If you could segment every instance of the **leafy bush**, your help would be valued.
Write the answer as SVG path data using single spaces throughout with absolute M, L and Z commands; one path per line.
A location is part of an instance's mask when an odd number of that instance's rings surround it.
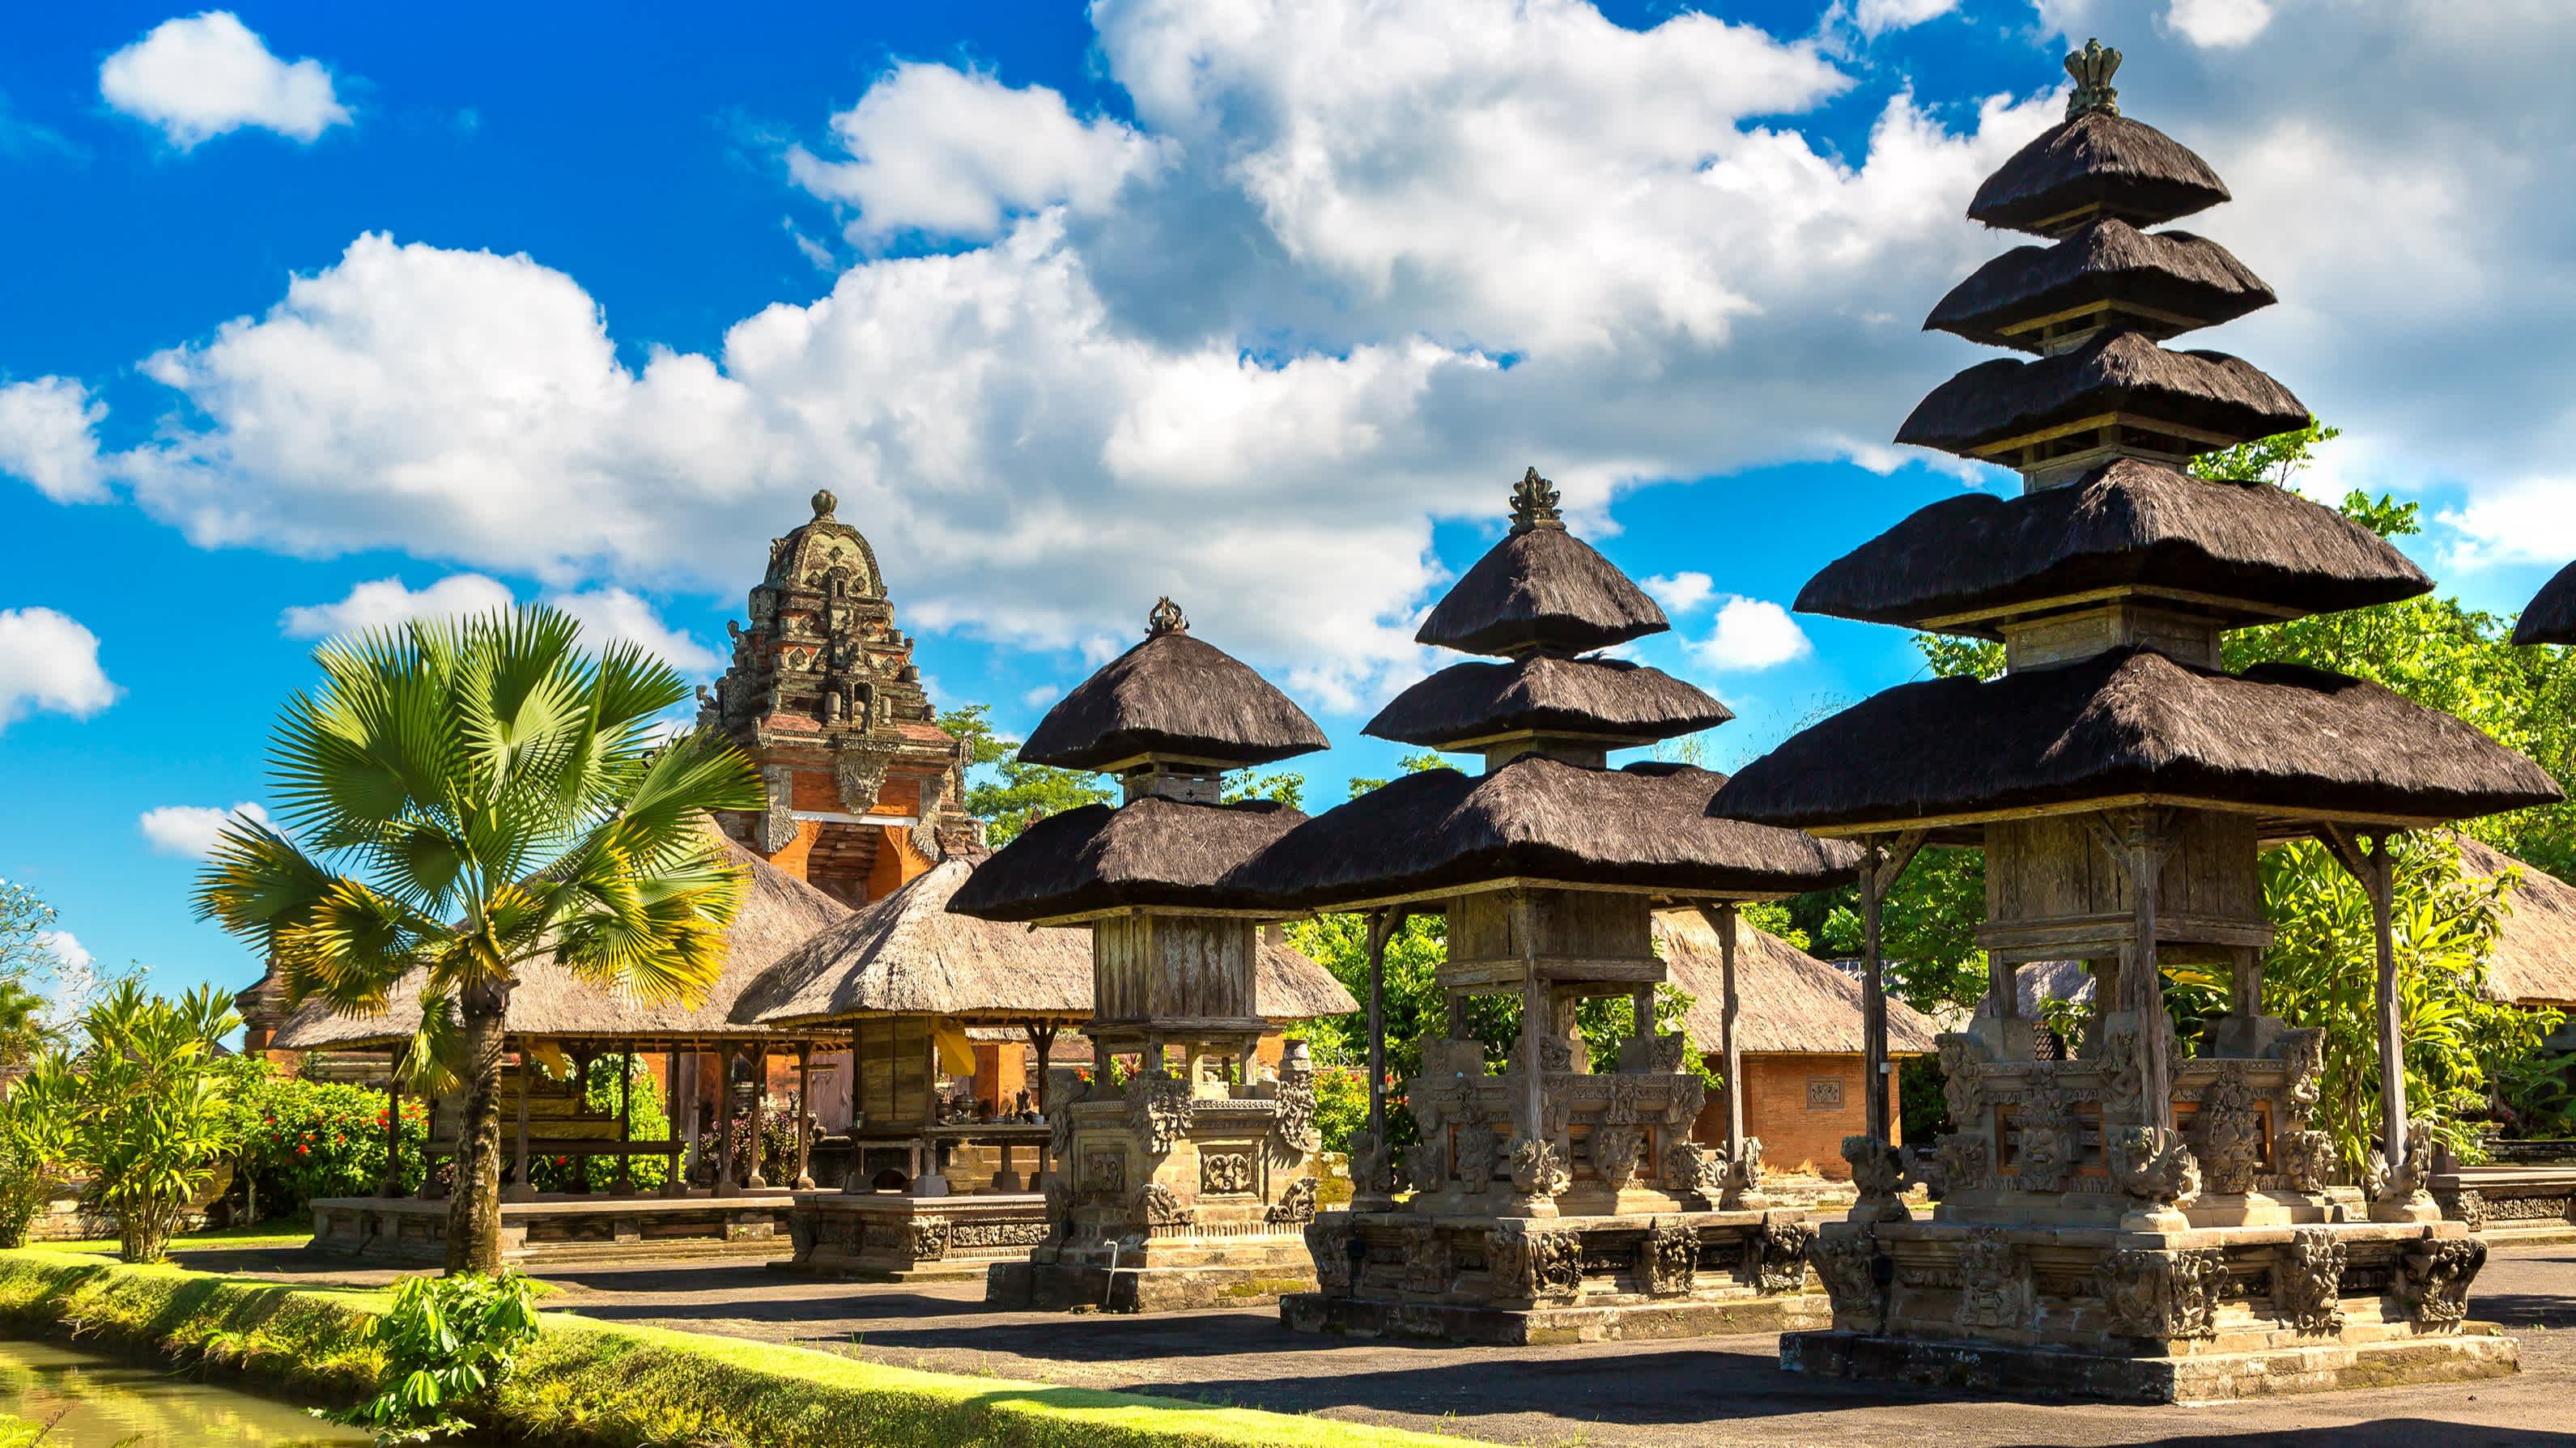
M 72 1155 L 92 1176 L 91 1194 L 119 1221 L 120 1255 L 128 1262 L 158 1261 L 185 1211 L 234 1148 L 237 1129 L 216 1052 L 221 1038 L 240 1022 L 211 987 L 199 987 L 177 1002 L 147 993 L 136 979 L 119 981 L 95 1000 L 80 1019 L 83 1043 L 76 1057 L 50 1056 L 17 1089 L 38 1091 L 67 1112 L 72 1128 Z
M 236 1058 L 227 1064 L 233 1074 L 232 1114 L 240 1143 L 235 1163 L 252 1221 L 297 1218 L 314 1198 L 373 1195 L 383 1186 L 386 1164 L 385 1096 L 381 1090 L 286 1075 L 261 1058 Z M 415 1191 L 422 1180 L 422 1150 L 427 1134 L 427 1107 L 417 1097 L 406 1097 L 400 1129 L 401 1189 Z
M 531 1283 L 507 1268 L 491 1278 L 473 1274 L 407 1278 L 397 1286 L 391 1309 L 368 1326 L 368 1340 L 384 1354 L 377 1392 L 350 1410 L 315 1410 L 318 1416 L 374 1431 L 378 1444 L 421 1441 L 477 1426 L 467 1413 L 487 1413 L 491 1391 L 511 1375 L 520 1352 L 537 1340 L 539 1328 Z
M 69 1174 L 73 1137 L 70 1107 L 58 1091 L 23 1086 L 0 1102 L 0 1247 L 23 1247 L 30 1225 Z

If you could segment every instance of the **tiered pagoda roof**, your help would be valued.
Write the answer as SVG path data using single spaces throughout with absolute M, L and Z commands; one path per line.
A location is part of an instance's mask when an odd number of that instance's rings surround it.
M 1625 661 L 1578 655 L 1670 628 L 1660 609 L 1611 562 L 1563 528 L 1554 487 L 1531 468 L 1515 489 L 1512 528 L 1432 611 L 1418 639 L 1508 661 L 1456 663 L 1405 690 L 1365 727 L 1374 738 L 1486 754 L 1487 772 L 1426 771 L 1389 782 L 1290 831 L 1236 874 L 1236 883 L 1282 908 L 1335 908 L 1434 895 L 1496 882 L 1669 890 L 1684 896 L 1794 894 L 1829 883 L 1854 866 L 1854 852 L 1794 831 L 1707 817 L 1704 806 L 1724 776 L 1675 763 L 1605 768 L 1606 752 L 1697 732 L 1733 717 L 1717 699 L 1659 670 Z
M 2576 644 L 2576 563 L 2571 563 L 2545 583 L 2522 613 L 2512 637 L 2517 645 Z
M 2310 423 L 2305 406 L 2253 365 L 2218 352 L 2169 352 L 2159 341 L 2269 304 L 2271 291 L 2222 248 L 2197 236 L 2139 230 L 2229 199 L 2210 168 L 2170 138 L 2119 115 L 2109 79 L 2119 55 L 2092 44 L 2067 61 L 2078 82 L 2065 120 L 2023 149 L 1978 192 L 1971 218 L 2061 238 L 1992 262 L 1944 300 L 1927 326 L 2042 355 L 1974 366 L 1936 389 L 1906 422 L 1898 440 L 2009 464 L 2025 475 L 2020 497 L 1962 496 L 1927 507 L 1818 573 L 1799 595 L 1800 610 L 2006 640 L 2006 678 L 1934 680 L 1887 691 L 1800 734 L 1729 781 L 1711 808 L 1740 818 L 1854 833 L 1933 821 L 1954 830 L 1981 817 L 2116 798 L 2199 798 L 2293 817 L 2422 822 L 2520 807 L 2560 797 L 2548 774 L 2459 720 L 2341 675 L 2272 665 L 2234 676 L 2217 668 L 2222 629 L 2416 597 L 2432 587 L 2418 567 L 2365 528 L 2282 487 L 2191 477 L 2188 458 Z
M 1091 805 L 1042 819 L 979 867 L 951 898 L 949 909 L 991 921 L 1060 921 L 1137 907 L 1222 911 L 1247 907 L 1251 901 L 1226 879 L 1234 869 L 1307 817 L 1271 801 L 1218 802 L 1218 775 L 1227 770 L 1267 763 L 1324 748 L 1327 741 L 1313 720 L 1250 667 L 1189 635 L 1186 617 L 1166 598 L 1153 610 L 1146 639 L 1075 688 L 1040 721 L 1021 750 L 1022 760 L 1056 767 L 1115 771 L 1125 778 L 1128 798 L 1121 806 Z

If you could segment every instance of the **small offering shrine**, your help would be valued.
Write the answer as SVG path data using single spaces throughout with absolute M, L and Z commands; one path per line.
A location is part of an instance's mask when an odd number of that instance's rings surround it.
M 996 1263 L 987 1281 L 993 1305 L 1148 1310 L 1264 1302 L 1314 1282 L 1300 1234 L 1317 1204 L 1312 1155 L 1318 1150 L 1311 1068 L 1294 1042 L 1271 1080 L 1258 1071 L 1260 915 L 1227 875 L 1305 816 L 1268 800 L 1222 801 L 1225 774 L 1324 748 L 1324 736 L 1303 712 L 1247 666 L 1191 635 L 1183 613 L 1166 598 L 1153 609 L 1146 639 L 1067 694 L 1030 734 L 1019 755 L 1026 762 L 1113 774 L 1123 783 L 1123 803 L 1086 806 L 1043 819 L 982 864 L 952 897 L 949 909 L 985 920 L 1088 928 L 1093 990 L 1087 1025 L 1096 1067 L 1087 1083 L 1068 1070 L 1047 1081 L 1053 1171 L 1044 1185 L 1046 1237 L 1025 1262 Z M 1356 1007 L 1337 987 L 1336 1013 Z
M 1669 628 L 1662 611 L 1609 561 L 1564 528 L 1554 487 L 1530 469 L 1514 492 L 1511 529 L 1429 614 L 1418 640 L 1502 661 L 1456 663 L 1401 693 L 1366 728 L 1375 737 L 1484 756 L 1482 775 L 1435 769 L 1399 778 L 1286 833 L 1236 877 L 1278 908 L 1367 912 L 1372 956 L 1370 1125 L 1351 1153 L 1355 1196 L 1349 1210 L 1321 1213 L 1306 1230 L 1319 1289 L 1283 1299 L 1283 1318 L 1296 1328 L 1499 1343 L 1756 1330 L 1820 1320 L 1822 1304 L 1804 1293 L 1806 1226 L 1764 1197 L 1759 1142 L 1743 1135 L 1739 1090 L 1724 1144 L 1691 1140 L 1706 1094 L 1684 1034 L 1657 1030 L 1654 995 L 1667 976 L 1651 935 L 1657 907 L 1705 908 L 1721 948 L 1727 1005 L 1721 1068 L 1741 1077 L 1732 1033 L 1736 902 L 1791 895 L 1847 879 L 1857 852 L 1796 831 L 1710 818 L 1705 807 L 1723 776 L 1677 763 L 1607 768 L 1607 752 L 1697 732 L 1732 717 L 1714 698 L 1664 672 L 1593 652 Z M 1380 972 L 1386 938 L 1412 913 L 1445 915 L 1447 954 L 1436 975 L 1450 1007 L 1444 1033 L 1422 1042 L 1422 1071 L 1401 1086 L 1406 1122 L 1387 1118 Z M 1503 995 L 1518 1004 L 1519 1038 L 1498 1069 L 1466 1027 L 1471 998 Z M 1579 1007 L 1597 997 L 1626 1004 L 1627 1035 L 1596 1058 L 1576 1024 Z
M 1863 845 L 1864 987 L 1881 991 L 1878 924 L 1886 892 L 1923 844 L 1982 848 L 1991 988 L 1965 1030 L 1940 1038 L 1952 1132 L 1936 1148 L 1947 1190 L 1927 1221 L 1903 1204 L 1884 1092 L 1871 1098 L 1868 1132 L 1844 1143 L 1863 1194 L 1809 1249 L 1834 1303 L 1832 1329 L 1783 1337 L 1783 1366 L 1798 1371 L 2165 1401 L 2486 1376 L 2515 1369 L 2510 1339 L 2461 1333 L 2466 1293 L 2485 1251 L 2427 1195 L 2427 1129 L 2407 1116 L 2393 939 L 2391 837 L 2406 829 L 2558 799 L 2546 773 L 2459 720 L 2353 678 L 2278 664 L 2226 671 L 2220 642 L 2231 628 L 2415 597 L 2432 586 L 2419 569 L 2369 530 L 2272 483 L 2212 481 L 2187 470 L 2193 456 L 2309 425 L 2309 411 L 2281 385 L 2239 358 L 2159 344 L 2271 303 L 2271 291 L 2215 241 L 2153 227 L 2229 199 L 2206 163 L 2169 137 L 2120 113 L 2111 80 L 2120 55 L 2090 43 L 2066 62 L 2076 82 L 2064 119 L 2012 157 L 1975 195 L 1971 219 L 2048 238 L 1999 257 L 1943 299 L 1926 325 L 2032 355 L 1969 368 L 1926 397 L 1897 439 L 2018 469 L 2021 494 L 1964 493 L 1925 508 L 1814 577 L 1800 610 L 2001 641 L 2001 677 L 1941 679 L 1890 689 L 1798 734 L 1719 790 L 1713 811 L 1850 838 Z M 2257 859 L 2268 845 L 2317 840 L 2363 884 L 2377 922 L 2379 1146 L 2356 1172 L 2318 1120 L 2322 1036 L 2265 1013 L 2261 962 L 2272 936 Z M 2015 987 L 2022 962 L 2085 961 L 2096 1007 L 2068 1050 L 2026 1016 Z M 2230 999 L 2186 1055 L 2165 1000 L 2166 970 L 2181 964 L 2224 974 Z

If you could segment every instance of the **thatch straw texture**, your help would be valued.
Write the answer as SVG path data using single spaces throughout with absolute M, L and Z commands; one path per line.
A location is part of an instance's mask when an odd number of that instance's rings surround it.
M 2451 715 L 2421 706 L 2377 685 L 2295 665 L 2260 665 L 2239 676 L 2190 668 L 2149 649 L 2123 647 L 2077 663 L 1995 679 L 1939 679 L 1891 688 L 1811 727 L 1737 773 L 1718 793 L 1711 808 L 1730 816 L 1787 826 L 1850 828 L 2146 793 L 2218 799 L 2253 807 L 2376 818 L 2463 818 L 2558 800 L 2561 791 L 2540 767 Z
M 819 890 L 777 868 L 710 826 L 731 863 L 748 871 L 751 885 L 727 937 L 729 953 L 718 981 L 700 1002 L 648 1005 L 581 980 L 549 957 L 522 966 L 505 1015 L 505 1032 L 522 1037 L 578 1036 L 656 1040 L 759 1036 L 773 1032 L 735 1014 L 737 1006 L 769 967 L 796 945 L 850 915 L 849 909 Z M 386 1011 L 371 1015 L 339 1014 L 319 999 L 305 1001 L 280 1028 L 274 1045 L 282 1049 L 311 1050 L 392 1043 L 409 1038 L 420 1024 L 423 972 L 404 976 L 388 994 Z
M 1365 726 L 1364 732 L 1378 738 L 1434 747 L 1521 730 L 1561 731 L 1610 736 L 1644 742 L 1680 736 L 1722 724 L 1734 716 L 1724 705 L 1699 689 L 1656 669 L 1618 660 L 1540 655 L 1508 663 L 1463 662 L 1442 670 L 1404 690 Z
M 2273 304 L 2274 292 L 2220 244 L 2183 232 L 2145 233 L 2118 219 L 2106 218 L 2085 226 L 2054 245 L 2016 247 L 1986 264 L 1942 299 L 1923 326 L 1987 344 L 2039 351 L 2035 332 L 2008 336 L 1998 329 L 2099 301 L 2118 301 L 2190 319 L 2198 326 L 2216 325 Z
M 1036 927 L 983 920 L 948 911 L 949 902 L 977 866 L 966 859 L 951 859 L 787 952 L 745 998 L 745 1013 L 767 1025 L 810 1025 L 865 1016 L 912 1014 L 950 1018 L 973 1025 L 1088 1021 L 1094 1009 L 1094 982 L 1090 932 L 1084 928 Z M 1283 1023 L 1347 1013 L 1357 1008 L 1349 994 L 1322 966 L 1289 946 L 1263 941 L 1257 963 L 1256 1010 L 1267 1019 Z
M 1510 533 L 1477 561 L 1430 612 L 1416 637 L 1417 642 L 1473 654 L 1511 656 L 1539 649 L 1562 654 L 1586 652 L 1669 629 L 1669 621 L 1659 606 L 1605 556 L 1561 528 L 1543 526 Z
M 2511 640 L 2517 645 L 2564 644 L 2576 643 L 2576 563 L 2571 563 L 2546 582 L 2523 611 Z
M 2121 586 L 2179 589 L 2259 606 L 2238 616 L 2247 622 L 2278 611 L 2329 612 L 2421 596 L 2433 583 L 2412 561 L 2369 529 L 2294 492 L 2265 483 L 2213 483 L 2143 459 L 2119 459 L 2071 484 L 2026 494 L 1962 493 L 1926 507 L 1814 575 L 1795 601 L 1798 611 L 1893 624 L 1995 609 Z
M 1859 980 L 1763 931 L 1739 921 L 1737 930 L 1738 1046 L 1746 1054 L 1862 1054 L 1862 988 Z M 1682 1018 L 1694 1046 L 1713 1055 L 1722 1042 L 1723 962 L 1715 931 L 1695 909 L 1658 911 L 1652 924 L 1672 984 L 1695 999 Z M 1888 1045 L 1892 1055 L 1920 1054 L 1936 1051 L 1937 1022 L 1891 996 L 1887 1004 Z
M 1301 813 L 1270 801 L 1202 805 L 1146 795 L 1121 806 L 1090 805 L 1040 820 L 981 865 L 950 899 L 950 910 L 992 921 L 1033 922 L 1137 905 L 1221 909 L 1251 905 L 1241 890 L 1226 882 L 1230 872 L 1307 818 Z
M 2311 413 L 2293 394 L 2251 364 L 2220 352 L 2167 350 L 2136 333 L 2111 332 L 2067 353 L 2033 360 L 1998 359 L 1963 371 L 1930 393 L 1901 426 L 1895 441 L 1963 454 L 2000 441 L 2094 415 L 2121 412 L 2242 441 L 2306 427 Z
M 1020 748 L 1022 761 L 1070 769 L 1096 769 L 1146 753 L 1166 753 L 1254 766 L 1328 747 L 1325 735 L 1303 711 L 1250 667 L 1182 630 L 1153 635 L 1094 673 L 1047 713 Z
M 1638 765 L 1616 771 L 1586 768 L 1532 754 L 1478 777 L 1442 769 L 1395 779 L 1292 830 L 1235 874 L 1233 883 L 1277 906 L 1320 910 L 1515 877 L 1571 883 L 1665 888 L 1680 893 L 1786 896 L 1838 882 L 1856 866 L 1856 850 L 1799 833 L 1708 816 L 1706 803 L 1724 776 L 1683 765 Z
M 2141 225 L 2160 224 L 2230 200 L 2229 190 L 2202 159 L 2152 126 L 2107 112 L 2093 111 L 2049 128 L 2009 159 L 1981 185 L 1966 212 L 1970 219 L 1998 228 L 2029 230 L 2088 205 Z
M 2506 899 L 2507 910 L 2495 941 L 2484 991 L 2491 999 L 2523 1005 L 2576 1008 L 2576 887 L 2471 837 L 2459 836 L 2463 871 L 2473 876 L 2491 876 L 2518 869 L 2521 881 Z

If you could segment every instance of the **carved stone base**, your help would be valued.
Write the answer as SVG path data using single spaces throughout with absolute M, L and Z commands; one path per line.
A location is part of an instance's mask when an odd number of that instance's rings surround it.
M 1157 1256 L 1129 1256 L 1114 1266 L 1103 1256 L 1041 1249 L 1032 1260 L 993 1263 L 986 1277 L 986 1305 L 1002 1309 L 1144 1312 L 1269 1305 L 1287 1294 L 1313 1291 L 1316 1276 L 1300 1239 L 1273 1237 L 1217 1246 L 1166 1245 Z
M 1022 1260 L 1046 1239 L 1045 1198 L 1034 1194 L 925 1197 L 894 1193 L 798 1193 L 787 1226 L 796 1248 L 792 1260 L 771 1263 L 775 1269 L 819 1276 L 874 1281 L 970 1280 L 983 1277 L 994 1262 Z
M 1396 1338 L 1506 1346 L 1628 1340 L 1673 1339 L 1741 1334 L 1792 1333 L 1827 1323 L 1831 1313 L 1820 1294 L 1802 1293 L 1773 1297 L 1743 1296 L 1729 1299 L 1638 1302 L 1612 1306 L 1508 1308 L 1329 1296 L 1322 1293 L 1302 1293 L 1280 1298 L 1282 1322 L 1294 1330 L 1374 1338 Z
M 785 1193 L 771 1192 L 756 1197 L 549 1195 L 500 1205 L 500 1234 L 503 1260 L 521 1267 L 715 1257 L 782 1256 L 789 1250 L 791 1205 Z M 310 1203 L 315 1227 L 309 1249 L 404 1264 L 435 1265 L 445 1262 L 448 1202 L 407 1198 L 319 1198 Z
M 2519 1371 L 2517 1345 L 2500 1334 L 2276 1348 L 2258 1351 L 2158 1357 L 2113 1357 L 2058 1348 L 2017 1347 L 1975 1342 L 1882 1337 L 1838 1330 L 1788 1333 L 1781 1340 L 1781 1365 L 1786 1372 L 2043 1398 L 2082 1398 L 2145 1404 L 2220 1402 L 2250 1397 L 2465 1381 L 2509 1376 Z

